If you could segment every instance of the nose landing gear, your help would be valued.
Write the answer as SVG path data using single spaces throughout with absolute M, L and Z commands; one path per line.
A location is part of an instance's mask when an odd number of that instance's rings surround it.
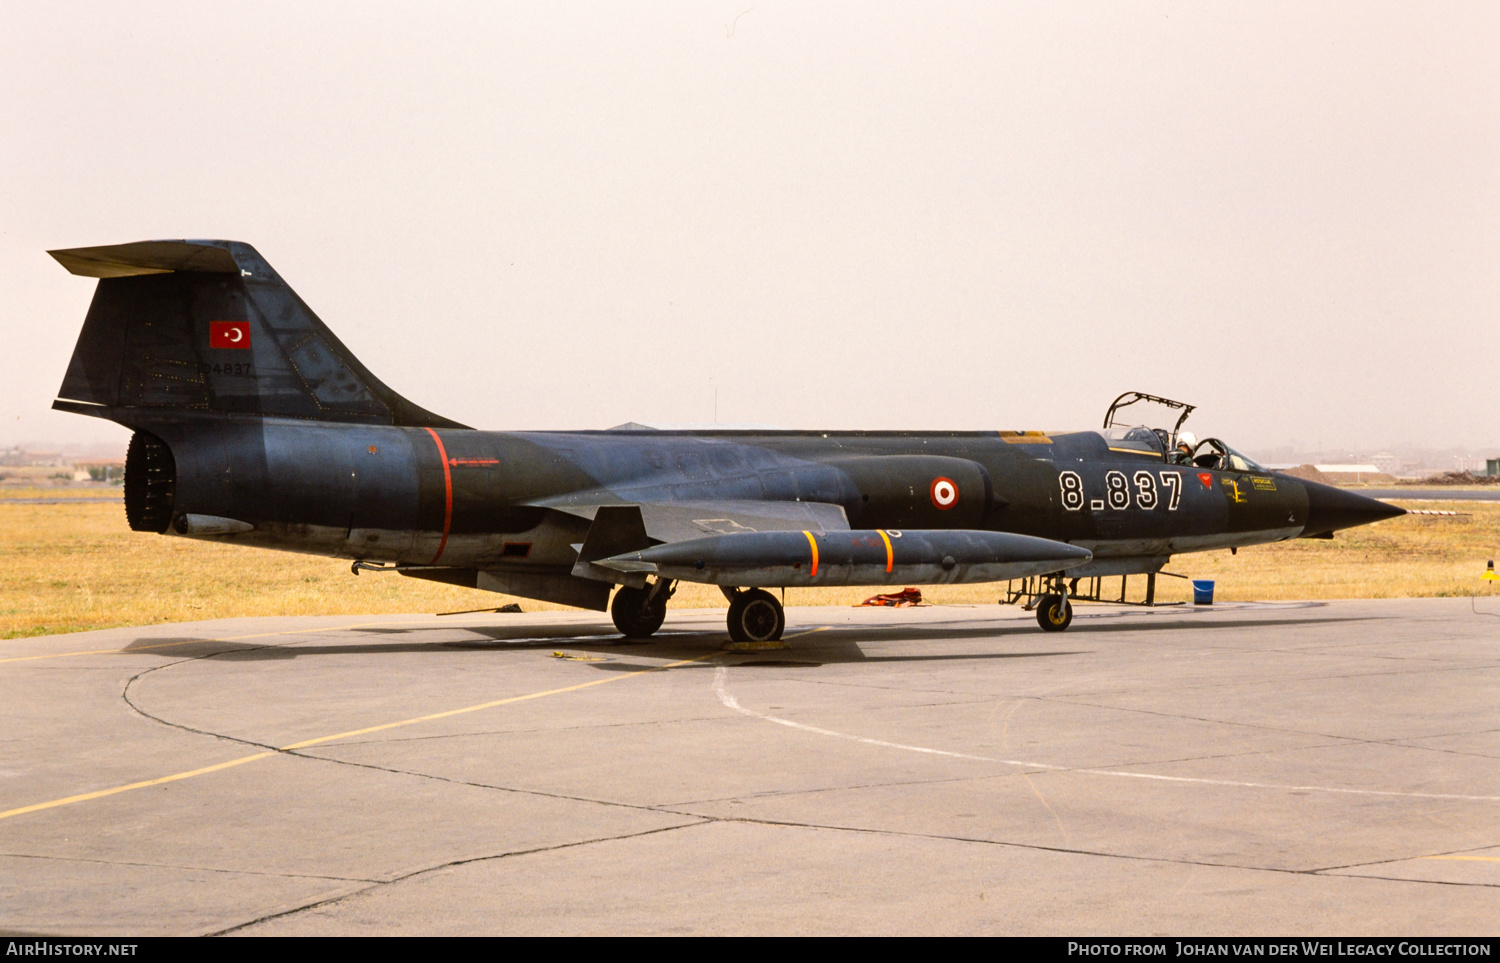
M 1043 630 L 1056 632 L 1065 630 L 1070 624 L 1073 616 L 1072 607 L 1065 596 L 1049 594 L 1040 598 L 1036 611 L 1038 623 Z
M 1053 581 L 1051 593 L 1043 595 L 1037 602 L 1036 613 L 1039 625 L 1045 631 L 1058 632 L 1066 630 L 1071 623 L 1073 616 L 1072 606 L 1069 600 L 1067 584 L 1063 577 L 1057 576 Z

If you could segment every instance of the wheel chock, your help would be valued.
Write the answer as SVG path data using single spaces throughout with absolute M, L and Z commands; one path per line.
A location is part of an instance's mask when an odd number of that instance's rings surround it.
M 782 650 L 792 648 L 788 642 L 781 640 L 772 640 L 759 642 L 752 641 L 742 642 L 729 642 L 724 644 L 723 650 L 735 652 L 752 652 Z

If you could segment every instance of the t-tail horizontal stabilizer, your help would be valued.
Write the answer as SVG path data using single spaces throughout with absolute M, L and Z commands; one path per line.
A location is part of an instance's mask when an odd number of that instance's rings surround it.
M 656 574 L 665 578 L 735 587 L 787 587 L 833 585 L 893 585 L 990 582 L 1065 571 L 1091 561 L 1092 552 L 1063 542 L 1022 535 L 972 530 L 857 530 L 824 532 L 796 531 L 732 533 L 655 546 L 594 561 L 595 565 L 625 573 Z
M 465 427 L 413 404 L 379 381 L 343 344 L 249 244 L 223 240 L 165 240 L 49 252 L 72 273 L 100 280 L 54 408 L 109 418 L 134 427 L 193 412 L 291 418 L 316 421 L 452 428 Z

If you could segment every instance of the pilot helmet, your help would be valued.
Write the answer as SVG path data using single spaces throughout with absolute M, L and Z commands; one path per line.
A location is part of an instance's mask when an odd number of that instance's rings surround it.
M 1197 447 L 1198 441 L 1195 434 L 1191 432 L 1181 432 L 1178 437 L 1178 443 L 1179 447 L 1185 445 L 1191 451 Z

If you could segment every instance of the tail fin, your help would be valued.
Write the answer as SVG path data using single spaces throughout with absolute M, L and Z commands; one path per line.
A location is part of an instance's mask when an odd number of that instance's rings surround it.
M 361 364 L 249 244 L 221 240 L 166 240 L 48 252 L 72 273 L 100 280 L 54 408 L 106 417 L 129 424 L 145 409 L 231 413 L 329 421 L 457 428 L 465 427 L 414 405 L 383 384 Z

